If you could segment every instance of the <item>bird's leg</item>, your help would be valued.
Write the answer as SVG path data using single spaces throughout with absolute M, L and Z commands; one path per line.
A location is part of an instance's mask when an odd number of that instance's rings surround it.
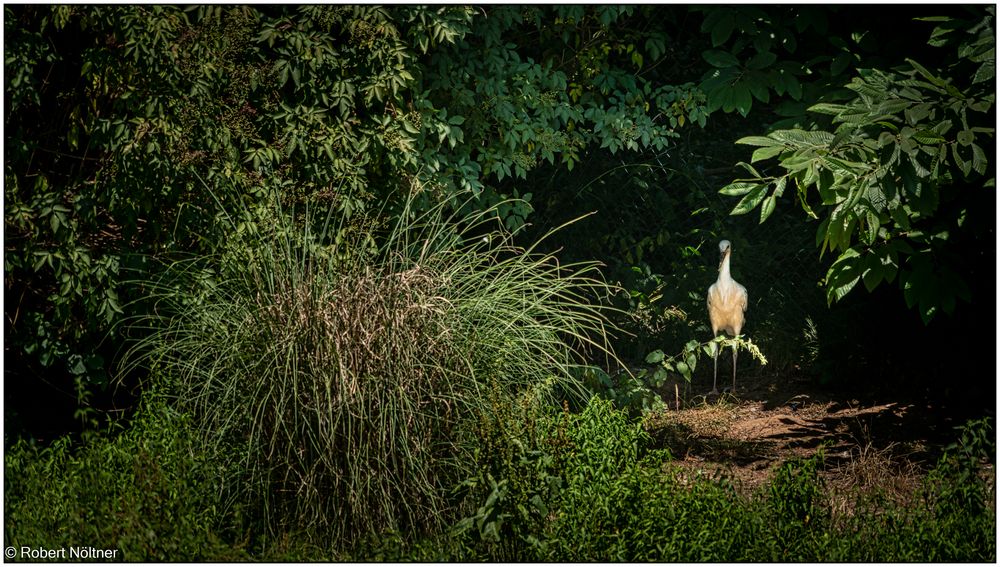
M 732 391 L 735 395 L 736 389 L 736 366 L 738 351 L 738 345 L 733 345 L 733 382 Z
M 713 379 L 713 388 L 710 394 L 718 394 L 717 385 L 717 373 L 718 369 L 717 364 L 717 360 L 720 349 L 718 343 L 715 343 L 715 347 L 713 350 L 714 372 Z

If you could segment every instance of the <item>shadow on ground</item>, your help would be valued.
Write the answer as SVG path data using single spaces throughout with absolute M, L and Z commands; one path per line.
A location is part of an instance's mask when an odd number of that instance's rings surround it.
M 861 456 L 877 454 L 885 467 L 892 469 L 930 469 L 946 446 L 957 438 L 956 428 L 970 418 L 991 415 L 988 410 L 954 406 L 923 392 L 891 397 L 885 391 L 874 388 L 864 391 L 828 387 L 806 377 L 784 374 L 739 375 L 737 392 L 708 395 L 711 385 L 697 382 L 691 385 L 687 396 L 674 394 L 685 391 L 682 384 L 665 384 L 662 394 L 669 408 L 646 417 L 646 426 L 655 448 L 668 449 L 680 465 L 700 469 L 722 469 L 754 486 L 762 483 L 774 466 L 791 458 L 813 456 L 822 446 L 825 456 L 825 470 L 832 473 L 846 469 Z

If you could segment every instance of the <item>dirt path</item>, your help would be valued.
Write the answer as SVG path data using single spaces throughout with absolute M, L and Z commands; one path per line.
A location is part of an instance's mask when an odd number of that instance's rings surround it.
M 817 386 L 814 381 L 783 375 L 740 376 L 741 391 L 735 396 L 691 396 L 686 407 L 674 409 L 674 387 L 670 385 L 663 391 L 672 408 L 647 417 L 647 428 L 657 447 L 669 449 L 679 465 L 696 474 L 727 474 L 740 489 L 752 490 L 766 483 L 775 467 L 790 458 L 812 456 L 822 445 L 826 456 L 824 476 L 829 484 L 861 487 L 878 485 L 902 491 L 914 488 L 920 471 L 930 467 L 946 443 L 954 440 L 954 426 L 962 422 L 931 402 L 869 399 L 859 399 Z M 700 385 L 696 383 L 691 389 L 697 393 Z

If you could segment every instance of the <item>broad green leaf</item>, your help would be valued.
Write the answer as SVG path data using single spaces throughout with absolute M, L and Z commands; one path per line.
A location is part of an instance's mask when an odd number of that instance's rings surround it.
M 534 494 L 530 500 L 531 503 L 535 510 L 543 516 L 543 517 L 548 514 L 548 508 L 545 504 L 540 495 Z
M 739 196 L 744 195 L 759 185 L 758 183 L 746 182 L 735 182 L 726 186 L 719 190 L 719 193 L 728 196 Z
M 754 168 L 750 164 L 741 161 L 737 163 L 737 166 L 741 167 L 745 170 L 751 175 L 755 177 L 760 178 L 761 174 Z
M 821 195 L 827 194 L 834 195 L 831 201 L 824 200 L 827 204 L 831 204 L 841 201 L 840 192 L 834 189 L 835 182 L 839 181 L 832 171 L 824 167 L 819 166 L 819 159 L 815 159 L 810 161 L 798 180 L 801 186 L 806 187 L 816 183 Z
M 889 208 L 890 215 L 893 221 L 897 226 L 899 228 L 905 231 L 910 230 L 910 214 L 909 216 L 903 206 L 895 206 Z
M 959 152 L 959 145 L 954 143 L 951 147 L 953 160 L 963 174 L 963 175 L 968 176 L 972 170 L 972 163 L 964 159 Z
M 735 143 L 739 144 L 757 146 L 770 147 L 775 146 L 780 147 L 784 147 L 784 143 L 778 140 L 763 136 L 748 136 L 739 139 Z
M 712 45 L 718 47 L 727 41 L 732 33 L 735 26 L 733 15 L 731 11 L 726 11 L 721 17 L 719 21 L 712 27 L 711 33 Z
M 944 293 L 941 298 L 941 306 L 943 310 L 946 314 L 953 314 L 956 303 L 956 299 L 954 295 L 949 293 Z
M 853 57 L 851 53 L 844 51 L 835 56 L 831 63 L 830 71 L 832 75 L 838 75 L 848 68 L 853 61 Z
M 877 238 L 880 225 L 879 219 L 877 215 L 870 211 L 867 211 L 864 216 L 863 229 L 861 233 L 863 242 L 870 246 L 874 244 Z
M 653 381 L 657 387 L 661 385 L 667 379 L 668 375 L 667 369 L 662 366 L 656 368 L 655 372 L 653 374 Z
M 889 202 L 887 196 L 887 192 L 893 191 L 892 187 L 888 187 L 890 178 L 886 177 L 877 182 L 869 184 L 866 191 L 865 198 L 873 211 L 879 214 L 885 212 Z
M 739 65 L 739 60 L 732 54 L 728 52 L 720 50 L 708 50 L 702 53 L 702 55 L 705 60 L 714 67 L 721 68 L 735 67 Z
M 795 100 L 800 100 L 802 97 L 802 86 L 798 79 L 790 73 L 783 74 L 786 92 Z
M 943 136 L 947 134 L 951 129 L 954 123 L 950 120 L 945 119 L 933 126 L 931 130 L 938 134 Z
M 823 161 L 839 172 L 855 175 L 860 175 L 872 168 L 872 164 L 845 160 L 832 156 L 827 156 Z
M 807 108 L 807 111 L 836 116 L 848 108 L 845 105 L 829 103 L 818 103 Z
M 809 148 L 814 148 L 828 145 L 833 140 L 833 134 L 828 132 L 818 130 L 808 131 L 797 129 L 791 129 L 789 130 L 777 130 L 771 133 L 769 137 L 779 140 L 798 147 Z
M 826 281 L 828 305 L 841 299 L 854 288 L 861 276 L 861 261 L 858 251 L 852 248 L 848 248 L 840 255 L 827 272 Z
M 879 258 L 873 255 L 866 255 L 864 262 L 864 270 L 862 276 L 862 280 L 867 291 L 872 292 L 884 278 L 884 268 Z
M 775 183 L 775 187 L 774 194 L 778 197 L 782 196 L 786 186 L 787 181 L 787 177 L 780 177 Z
M 749 76 L 742 83 L 749 90 L 753 97 L 765 103 L 769 103 L 769 92 L 767 83 L 758 76 Z
M 912 137 L 921 143 L 929 145 L 938 144 L 945 141 L 944 137 L 936 133 L 929 130 L 923 130 L 914 134 Z
M 891 132 L 884 131 L 879 134 L 877 141 L 878 146 L 881 147 L 895 146 L 897 143 L 897 139 L 896 135 Z
M 762 70 L 768 68 L 775 63 L 777 57 L 774 53 L 767 51 L 759 52 L 747 63 L 747 68 L 757 70 Z
M 661 362 L 665 357 L 664 351 L 657 349 L 646 356 L 645 360 L 647 364 L 656 364 Z
M 992 105 L 988 100 L 982 100 L 978 101 L 969 103 L 969 109 L 979 112 L 987 112 Z M 975 128 L 972 129 L 976 130 Z
M 733 107 L 731 102 L 732 96 L 732 89 L 727 86 L 721 86 L 706 93 L 707 103 L 707 108 L 710 113 L 721 108 L 726 112 L 730 112 Z
M 886 282 L 892 282 L 896 277 L 898 270 L 898 253 L 895 247 L 891 245 L 885 245 L 879 251 L 879 258 L 883 268 L 883 275 Z
M 652 60 L 658 60 L 664 52 L 665 43 L 663 42 L 661 38 L 651 38 L 646 40 L 645 45 L 646 50 L 648 51 Z
M 753 152 L 751 159 L 751 163 L 756 163 L 780 155 L 785 148 L 779 145 L 780 146 L 760 147 Z
M 827 226 L 825 240 L 832 251 L 838 249 L 845 250 L 849 249 L 852 234 L 849 229 L 854 219 L 854 212 L 845 206 L 847 202 L 840 204 L 834 209 L 829 218 L 829 223 Z
M 875 114 L 884 115 L 896 114 L 912 106 L 913 102 L 904 99 L 892 98 L 891 99 L 885 100 L 880 103 L 875 111 Z
M 743 83 L 739 83 L 732 88 L 733 96 L 733 106 L 743 117 L 747 116 L 752 106 L 752 96 L 748 87 Z
M 918 290 L 918 286 L 915 282 L 912 277 L 907 277 L 903 287 L 904 295 L 904 299 L 908 308 L 912 308 L 918 303 L 919 299 L 917 294 Z
M 78 356 L 80 355 L 76 355 L 70 359 L 75 359 L 75 362 L 69 370 L 71 373 L 78 376 L 86 373 L 86 368 L 81 357 Z
M 760 219 L 759 223 L 763 223 L 771 214 L 775 207 L 776 200 L 776 196 L 777 195 L 773 194 L 764 199 L 761 205 L 760 215 Z
M 691 370 L 689 366 L 683 361 L 679 361 L 676 367 L 678 372 L 684 376 L 689 382 L 691 378 Z
M 972 302 L 971 292 L 965 279 L 957 272 L 947 267 L 941 271 L 942 285 L 955 294 L 955 296 L 966 302 Z
M 906 57 L 906 62 L 910 64 L 914 69 L 934 85 L 943 88 L 947 86 L 947 82 L 931 73 L 925 68 L 914 60 Z
M 813 165 L 818 158 L 808 152 L 796 151 L 796 152 L 781 160 L 781 166 L 790 172 L 794 172 L 808 168 Z
M 995 61 L 986 61 L 978 68 L 973 77 L 972 84 L 977 84 L 983 82 L 992 81 L 995 77 Z
M 972 160 L 972 169 L 981 175 L 985 175 L 987 170 L 987 158 L 985 153 L 981 147 L 975 144 L 972 144 L 973 157 Z
M 730 213 L 730 215 L 738 215 L 745 214 L 752 210 L 762 201 L 765 196 L 768 185 L 766 184 L 759 184 L 742 198 L 741 200 Z

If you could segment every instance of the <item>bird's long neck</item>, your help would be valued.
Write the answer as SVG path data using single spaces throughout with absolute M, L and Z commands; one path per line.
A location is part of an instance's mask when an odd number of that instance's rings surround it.
M 723 259 L 720 265 L 719 276 L 719 280 L 727 280 L 731 279 L 730 270 L 730 263 L 731 251 L 727 250 L 724 254 Z

